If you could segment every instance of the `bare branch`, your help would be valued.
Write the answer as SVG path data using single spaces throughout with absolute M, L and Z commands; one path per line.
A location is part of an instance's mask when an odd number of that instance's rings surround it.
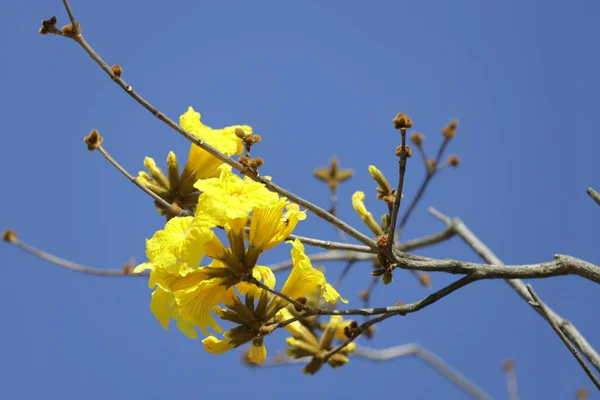
M 131 273 L 131 269 L 127 268 L 115 269 L 104 269 L 92 268 L 79 264 L 75 263 L 48 253 L 31 246 L 17 238 L 16 235 L 6 242 L 11 243 L 29 253 L 37 257 L 67 269 L 81 273 L 99 276 L 109 276 L 146 277 L 150 274 L 146 272 L 138 274 Z
M 400 128 L 401 134 L 401 147 L 399 165 L 399 175 L 398 186 L 396 191 L 395 198 L 390 218 L 387 248 L 388 252 L 391 252 L 394 245 L 394 236 L 396 229 L 397 216 L 400 208 L 403 191 L 404 178 L 405 176 L 407 159 L 406 136 L 406 128 Z
M 600 356 L 597 352 L 571 322 L 563 318 L 546 305 L 545 308 L 550 316 L 561 330 L 569 339 L 596 368 L 600 373 Z M 503 266 L 502 261 L 474 234 L 468 228 L 463 222 L 455 217 L 453 225 L 456 233 L 483 259 L 488 263 Z M 529 303 L 532 299 L 524 283 L 519 279 L 508 279 L 507 282 L 523 299 Z M 436 217 L 446 223 L 452 220 L 431 207 L 428 211 Z M 535 307 L 534 309 L 539 312 Z
M 476 276 L 481 279 L 506 279 L 529 278 L 544 278 L 565 275 L 577 275 L 600 284 L 600 267 L 583 260 L 568 255 L 554 255 L 554 261 L 536 264 L 503 266 L 473 263 L 449 259 L 443 260 L 398 253 L 396 259 L 399 268 L 413 270 L 450 273 L 455 274 L 468 274 Z
M 189 212 L 181 208 L 174 204 L 170 204 L 161 197 L 148 188 L 134 177 L 113 158 L 101 145 L 97 145 L 96 149 L 116 168 L 131 182 L 147 194 L 152 197 L 155 201 L 159 203 L 166 209 L 173 213 L 174 215 L 187 216 L 191 215 Z
M 367 249 L 368 247 L 364 245 L 360 252 L 354 251 L 333 251 L 325 252 L 309 255 L 311 262 L 334 261 L 338 260 L 345 261 L 357 261 L 372 260 L 376 257 L 373 253 L 369 254 L 365 251 L 363 253 L 362 249 Z M 450 238 L 455 234 L 453 228 L 450 226 L 443 231 L 434 234 L 402 243 L 397 246 L 398 251 L 408 251 L 425 247 L 442 242 Z M 293 263 L 290 259 L 285 261 L 270 265 L 270 268 L 275 272 L 286 270 L 292 267 Z M 305 242 L 305 238 L 298 236 L 303 243 L 318 246 L 313 242 Z
M 509 400 L 519 400 L 518 392 L 517 379 L 513 360 L 506 360 L 502 367 L 505 373 L 508 393 L 509 397 Z
M 414 356 L 426 362 L 427 364 L 475 399 L 480 400 L 488 400 L 492 398 L 485 392 L 454 369 L 438 356 L 429 350 L 418 344 L 409 343 L 384 349 L 373 349 L 361 346 L 357 346 L 354 352 L 349 355 L 353 359 L 360 358 L 372 361 L 385 361 L 408 356 Z M 297 359 L 290 358 L 284 355 L 277 355 L 272 358 L 265 361 L 260 367 L 272 367 L 289 365 L 304 364 L 308 363 L 312 357 L 305 357 Z M 256 364 L 247 364 L 251 367 L 256 367 Z
M 600 205 L 600 193 L 599 193 L 592 188 L 591 187 L 587 189 L 587 192 L 594 201 L 599 205 Z
M 339 345 L 328 351 L 325 357 L 325 361 L 351 343 L 364 333 L 371 326 L 395 315 L 405 315 L 411 312 L 415 312 L 428 306 L 459 289 L 479 279 L 470 276 L 466 276 L 439 290 L 431 294 L 425 298 L 419 301 L 405 305 L 399 305 L 392 307 L 385 307 L 385 313 L 376 312 L 380 315 L 367 321 L 358 327 L 351 337 L 346 340 Z M 331 312 L 331 315 L 352 315 L 355 313 L 349 314 L 344 314 L 350 311 L 359 311 L 355 314 L 361 315 L 369 315 L 362 312 L 372 310 L 379 310 L 379 309 L 360 309 L 356 310 L 327 310 Z
M 447 378 L 475 399 L 492 399 L 485 392 L 454 369 L 438 356 L 429 350 L 418 344 L 409 343 L 396 346 L 385 349 L 372 349 L 361 346 L 357 346 L 352 356 L 354 358 L 358 357 L 376 361 L 384 361 L 407 356 L 415 356 L 426 362 L 428 365 Z
M 582 358 L 569 340 L 557 325 L 555 321 L 550 316 L 544 304 L 538 296 L 532 286 L 528 284 L 526 287 L 533 299 L 530 303 L 532 306 L 536 308 L 549 323 L 553 329 L 573 355 L 597 388 L 600 390 L 600 382 Z

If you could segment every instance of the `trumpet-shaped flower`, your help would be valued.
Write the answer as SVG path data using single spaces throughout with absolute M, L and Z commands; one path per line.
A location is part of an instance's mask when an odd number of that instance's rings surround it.
M 241 218 L 247 218 L 253 208 L 268 208 L 278 203 L 279 199 L 277 194 L 269 191 L 263 184 L 249 180 L 243 179 L 227 170 L 222 170 L 219 177 L 201 180 L 197 181 L 194 186 L 203 193 L 199 197 L 197 209 L 208 213 L 218 221 L 218 223 L 223 224 L 229 220 Z
M 194 328 L 194 322 L 182 316 L 173 293 L 178 290 L 185 289 L 196 284 L 207 277 L 202 271 L 198 270 L 188 274 L 184 277 L 172 274 L 160 268 L 155 268 L 153 264 L 149 263 L 144 263 L 136 267 L 133 272 L 139 273 L 145 270 L 150 270 L 149 288 L 156 288 L 152 294 L 150 309 L 163 328 L 168 329 L 171 319 L 175 320 L 179 329 L 187 336 L 193 339 L 197 338 L 197 334 Z
M 203 246 L 214 238 L 214 234 L 212 228 L 216 226 L 215 220 L 205 213 L 199 213 L 194 217 L 173 218 L 166 223 L 164 230 L 157 231 L 152 238 L 146 241 L 146 255 L 155 268 L 163 268 L 173 274 L 180 274 L 184 276 L 198 266 L 205 254 Z
M 230 126 L 222 129 L 213 129 L 205 125 L 201 121 L 201 115 L 190 106 L 187 111 L 180 118 L 180 125 L 184 129 L 211 146 L 228 156 L 241 154 L 243 147 L 240 139 L 235 133 L 235 129 L 240 129 L 246 134 L 252 134 L 252 128 L 245 125 Z M 217 173 L 217 169 L 223 162 L 196 145 L 192 144 L 189 152 L 188 159 L 183 171 L 181 178 L 182 190 L 189 190 L 196 180 L 208 178 L 213 176 Z
M 291 204 L 284 198 L 280 198 L 277 204 L 267 208 L 254 208 L 250 227 L 249 244 L 250 248 L 260 249 L 260 251 L 265 251 L 278 245 L 290 235 L 299 221 L 306 219 L 306 211 L 300 211 L 297 204 Z M 285 206 L 286 212 L 283 211 Z
M 331 285 L 327 283 L 324 275 L 320 270 L 313 268 L 309 259 L 304 252 L 304 247 L 299 239 L 287 242 L 293 245 L 291 252 L 293 267 L 281 291 L 284 294 L 294 299 L 305 296 L 314 290 L 320 288 L 322 297 L 328 302 L 335 303 L 338 299 L 347 304 L 347 300 L 341 297 L 337 291 Z

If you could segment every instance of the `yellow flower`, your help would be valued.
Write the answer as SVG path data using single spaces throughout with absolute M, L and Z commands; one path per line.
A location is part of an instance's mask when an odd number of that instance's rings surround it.
M 352 196 L 352 203 L 353 207 L 357 213 L 363 221 L 375 235 L 383 235 L 383 231 L 379 225 L 374 219 L 371 213 L 367 209 L 364 203 L 365 196 L 363 191 L 356 191 Z
M 217 220 L 219 224 L 224 224 L 229 220 L 239 218 L 246 218 L 253 208 L 268 208 L 273 206 L 277 203 L 279 198 L 277 194 L 269 191 L 263 184 L 249 180 L 245 180 L 234 174 L 230 171 L 224 169 L 218 178 L 212 178 L 197 181 L 194 186 L 203 193 L 199 197 L 197 209 L 208 213 Z
M 222 340 L 218 339 L 214 336 L 209 336 L 202 340 L 205 351 L 214 354 L 222 354 L 235 348 L 231 340 L 227 339 L 227 338 Z
M 334 287 L 328 284 L 323 273 L 313 267 L 309 259 L 304 252 L 304 247 L 300 240 L 296 239 L 293 241 L 287 241 L 293 246 L 291 252 L 293 267 L 281 291 L 284 294 L 294 299 L 302 297 L 308 294 L 317 288 L 321 288 L 321 295 L 327 302 L 334 303 L 339 299 L 346 304 L 347 300 L 341 297 Z
M 251 345 L 248 355 L 248 361 L 255 364 L 259 365 L 263 364 L 264 360 L 266 359 L 267 353 L 266 348 L 264 344 L 262 339 L 254 340 Z
M 218 333 L 223 331 L 214 318 L 211 312 L 212 308 L 219 303 L 225 303 L 234 295 L 233 288 L 224 285 L 226 279 L 231 271 L 219 261 L 214 260 L 209 267 L 202 267 L 193 273 L 199 277 L 193 284 L 189 284 L 184 287 L 177 287 L 173 292 L 180 314 L 185 320 L 190 321 L 201 330 L 205 336 L 207 333 L 207 328 L 211 328 Z
M 276 283 L 276 279 L 274 274 L 270 268 L 265 266 L 255 266 L 252 270 L 252 275 L 256 280 L 261 281 L 267 286 L 273 289 Z M 254 297 L 258 297 L 263 290 L 251 283 L 245 282 L 241 282 L 236 285 L 237 291 L 241 294 L 251 293 Z
M 200 269 L 183 277 L 171 274 L 162 269 L 157 269 L 150 263 L 144 263 L 136 267 L 133 272 L 139 273 L 145 270 L 151 270 L 149 282 L 149 287 L 152 288 L 156 287 L 151 299 L 150 309 L 163 328 L 167 330 L 171 319 L 175 320 L 179 329 L 187 336 L 193 339 L 197 338 L 197 334 L 194 328 L 194 324 L 191 320 L 184 318 L 181 314 L 174 295 L 173 291 L 184 289 L 195 284 L 206 277 Z
M 299 221 L 306 219 L 306 211 L 300 211 L 297 204 L 291 204 L 284 198 L 280 198 L 278 202 L 274 206 L 267 208 L 254 208 L 251 221 L 249 240 L 249 245 L 251 248 L 260 249 L 261 252 L 273 248 L 287 238 L 291 233 Z M 282 212 L 286 206 L 286 213 Z
M 285 329 L 289 331 L 295 339 L 301 340 L 310 344 L 317 348 L 318 348 L 319 344 L 318 340 L 310 330 L 303 324 L 298 320 L 293 322 L 286 325 Z M 282 308 L 278 313 L 279 318 L 283 321 L 285 321 L 293 318 L 293 316 L 287 308 Z
M 202 341 L 205 351 L 214 354 L 222 354 L 233 349 L 238 347 L 243 344 L 248 342 L 254 338 L 255 334 L 253 331 L 244 326 L 239 326 L 223 333 L 224 339 L 221 340 L 212 335 L 207 337 Z
M 190 106 L 187 112 L 180 116 L 180 124 L 184 129 L 226 155 L 230 156 L 242 153 L 243 147 L 240 138 L 235 135 L 235 130 L 240 129 L 246 134 L 252 134 L 252 128 L 248 126 L 232 126 L 221 129 L 213 129 L 201 123 L 201 115 Z M 196 145 L 192 144 L 189 151 L 188 159 L 181 176 L 181 189 L 184 193 L 186 189 L 189 191 L 196 180 L 208 178 L 214 176 L 217 172 L 217 168 L 223 163 L 221 161 Z
M 204 245 L 211 240 L 214 236 L 212 229 L 216 224 L 214 220 L 206 214 L 200 212 L 194 217 L 173 218 L 166 223 L 164 230 L 157 231 L 152 238 L 146 241 L 146 255 L 151 263 L 157 268 L 163 268 L 173 274 L 180 274 L 184 276 L 195 269 L 200 263 L 205 254 Z

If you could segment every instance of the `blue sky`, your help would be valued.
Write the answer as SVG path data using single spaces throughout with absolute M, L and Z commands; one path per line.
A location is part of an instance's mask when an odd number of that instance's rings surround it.
M 597 159 L 600 143 L 596 122 L 600 59 L 597 50 L 599 3 L 594 1 L 419 2 L 301 1 L 115 1 L 89 2 L 71 1 L 87 39 L 110 64 L 122 64 L 126 81 L 175 120 L 190 104 L 202 113 L 204 122 L 214 127 L 241 123 L 251 125 L 264 137 L 256 152 L 267 160 L 262 170 L 285 187 L 327 208 L 328 191 L 310 175 L 313 168 L 326 164 L 334 153 L 356 176 L 340 188 L 340 216 L 365 231 L 351 209 L 350 194 L 365 189 L 369 208 L 381 214 L 366 166 L 374 163 L 394 181 L 398 162 L 392 155 L 399 138 L 390 121 L 400 111 L 410 114 L 431 155 L 441 142 L 440 128 L 452 118 L 460 119 L 459 132 L 449 151 L 461 156 L 462 165 L 437 177 L 405 231 L 405 239 L 432 233 L 444 228 L 425 211 L 429 204 L 451 216 L 459 216 L 505 263 L 529 263 L 550 260 L 554 253 L 566 253 L 599 263 L 597 228 L 600 210 L 585 193 L 587 186 L 600 187 Z M 220 356 L 206 354 L 199 341 L 191 341 L 175 330 L 164 331 L 149 312 L 150 291 L 142 278 L 96 278 L 62 270 L 6 245 L 0 247 L 3 280 L 4 327 L 0 332 L 1 398 L 33 399 L 48 395 L 65 399 L 233 397 L 268 393 L 301 400 L 317 391 L 320 396 L 390 396 L 419 399 L 463 399 L 465 395 L 416 359 L 407 358 L 383 363 L 355 360 L 340 370 L 325 369 L 315 377 L 302 376 L 299 366 L 252 370 L 239 364 L 240 351 Z M 189 143 L 157 121 L 112 83 L 77 45 L 62 38 L 38 35 L 39 22 L 56 14 L 60 26 L 68 20 L 59 0 L 2 2 L 5 32 L 0 38 L 2 50 L 0 106 L 3 123 L 0 152 L 4 188 L 0 197 L 0 225 L 15 228 L 23 240 L 72 260 L 99 268 L 118 268 L 132 256 L 144 260 L 144 240 L 164 225 L 147 197 L 119 175 L 100 155 L 86 151 L 82 138 L 94 127 L 105 136 L 105 147 L 131 172 L 141 169 L 146 154 L 163 163 L 170 149 L 184 159 Z M 547 324 L 501 280 L 474 284 L 421 312 L 379 324 L 372 348 L 417 341 L 435 352 L 496 398 L 507 398 L 501 364 L 506 358 L 515 358 L 521 398 L 571 398 L 578 387 L 592 384 Z M 538 294 L 559 313 L 573 322 L 594 346 L 600 347 L 599 292 L 594 284 L 573 276 L 533 282 Z M 400 271 L 392 284 L 375 292 L 374 306 L 414 301 L 427 295 L 410 274 Z M 477 256 L 457 238 L 418 254 L 477 261 Z M 369 265 L 357 265 L 339 290 L 357 306 L 358 292 L 370 282 Z M 333 229 L 310 214 L 296 233 L 335 240 Z M 404 187 L 407 201 L 414 194 L 425 173 L 420 159 L 412 158 Z M 284 248 L 264 254 L 264 263 L 284 260 L 289 250 Z M 267 341 L 271 356 L 284 347 L 281 333 Z M 440 288 L 456 277 L 434 274 L 433 288 Z M 326 264 L 328 276 L 334 280 L 343 263 Z

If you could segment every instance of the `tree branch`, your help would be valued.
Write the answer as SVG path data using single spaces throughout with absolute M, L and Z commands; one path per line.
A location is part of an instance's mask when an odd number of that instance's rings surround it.
M 351 357 L 354 358 L 359 357 L 374 361 L 384 361 L 407 356 L 416 356 L 425 362 L 431 367 L 444 376 L 471 396 L 476 399 L 492 399 L 485 392 L 470 381 L 434 353 L 418 344 L 409 343 L 396 346 L 385 349 L 372 349 L 361 346 L 357 346 Z
M 314 254 L 308 256 L 312 262 L 331 261 L 341 260 L 342 261 L 356 261 L 373 260 L 376 256 L 372 253 L 352 251 L 330 251 Z M 453 227 L 449 227 L 441 232 L 402 243 L 397 246 L 397 249 L 401 251 L 408 251 L 425 247 L 442 242 L 452 237 L 455 233 Z M 286 270 L 293 266 L 292 260 L 287 260 L 268 266 L 275 272 Z M 308 245 L 313 243 L 306 242 Z M 301 241 L 303 237 L 299 237 Z
M 587 190 L 587 192 L 594 201 L 599 205 L 600 205 L 600 193 L 599 193 L 592 188 L 590 186 Z
M 473 234 L 463 222 L 456 218 L 452 220 L 438 211 L 430 207 L 429 211 L 432 215 L 447 224 L 452 221 L 456 234 L 460 236 L 465 242 L 469 246 L 483 259 L 488 263 L 503 266 L 502 261 L 474 234 Z M 567 337 L 592 364 L 600 373 L 600 356 L 597 352 L 571 322 L 563 318 L 546 305 L 545 307 L 550 317 Z M 519 279 L 509 279 L 505 281 L 528 303 L 533 300 L 524 283 Z M 533 308 L 539 312 L 537 308 Z
M 394 236 L 396 229 L 396 224 L 401 202 L 403 191 L 404 178 L 405 176 L 407 159 L 406 138 L 406 128 L 400 128 L 401 134 L 401 147 L 399 165 L 399 176 L 398 185 L 392 210 L 390 217 L 390 221 L 387 246 L 388 252 L 391 252 L 394 246 Z
M 600 382 L 593 373 L 565 335 L 550 316 L 544 304 L 538 296 L 532 286 L 528 284 L 526 287 L 533 299 L 530 304 L 537 309 L 548 322 L 575 358 L 598 389 L 600 390 Z
M 99 276 L 118 276 L 139 277 L 141 276 L 146 277 L 150 274 L 147 272 L 136 274 L 132 273 L 130 268 L 112 269 L 104 269 L 92 268 L 79 264 L 64 259 L 43 251 L 31 246 L 17 238 L 16 233 L 9 231 L 13 233 L 9 238 L 6 230 L 4 236 L 4 241 L 10 243 L 23 250 L 37 257 L 67 269 L 81 273 Z

